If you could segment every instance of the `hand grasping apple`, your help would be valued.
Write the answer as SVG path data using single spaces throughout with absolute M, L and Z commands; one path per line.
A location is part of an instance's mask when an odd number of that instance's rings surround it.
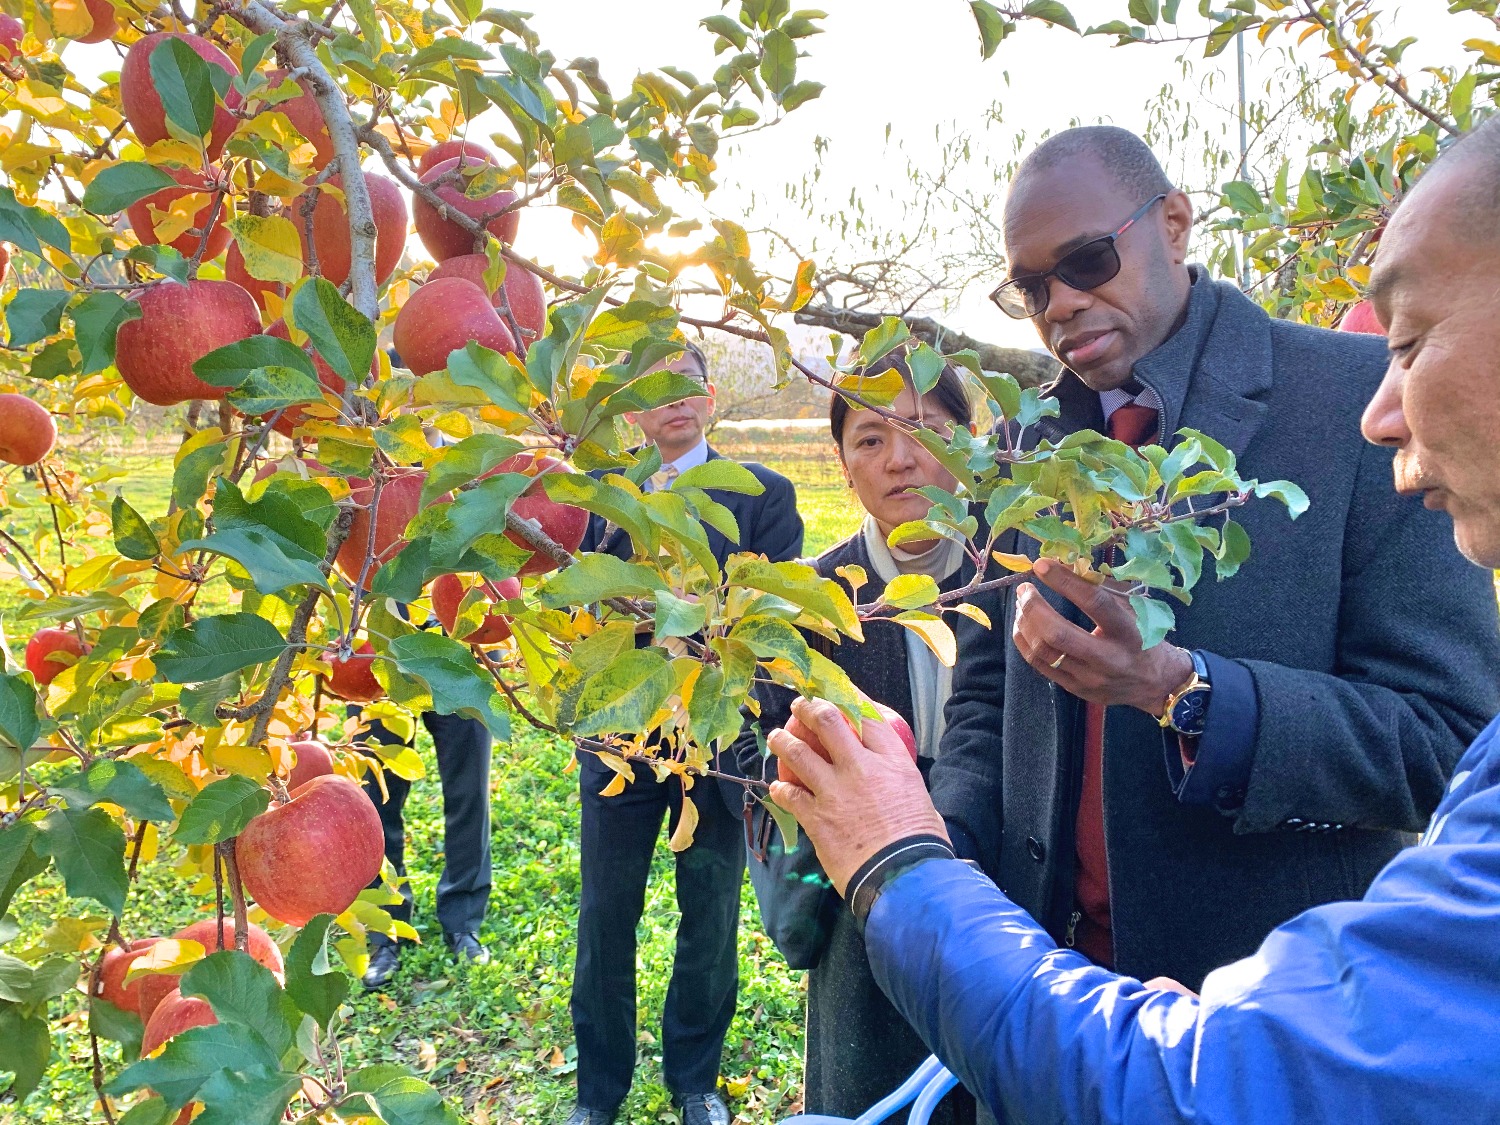
M 858 736 L 835 705 L 819 699 L 798 699 L 792 704 L 793 717 L 787 728 L 774 730 L 767 741 L 779 760 L 781 779 L 772 784 L 770 798 L 793 814 L 807 833 L 831 882 L 841 894 L 858 868 L 884 846 L 914 835 L 933 835 L 947 840 L 945 825 L 932 804 L 915 761 L 914 740 L 908 743 L 887 720 L 864 720 Z M 798 736 L 798 730 L 812 736 L 813 742 Z

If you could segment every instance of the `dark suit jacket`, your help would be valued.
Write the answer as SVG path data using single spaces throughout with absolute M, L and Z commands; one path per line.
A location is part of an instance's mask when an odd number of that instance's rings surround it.
M 1168 766 L 1178 752 L 1149 715 L 1125 706 L 1107 710 L 1103 786 L 1116 969 L 1141 978 L 1166 974 L 1196 989 L 1208 970 L 1251 953 L 1271 929 L 1312 905 L 1360 896 L 1377 871 L 1424 826 L 1464 748 L 1499 706 L 1500 642 L 1492 577 L 1457 554 L 1449 520 L 1392 490 L 1392 453 L 1361 440 L 1358 419 L 1382 377 L 1387 355 L 1380 337 L 1336 333 L 1272 319 L 1233 287 L 1197 278 L 1185 328 L 1136 366 L 1136 378 L 1157 390 L 1165 406 L 1165 434 L 1192 425 L 1235 451 L 1244 477 L 1295 480 L 1310 495 L 1310 509 L 1293 523 L 1279 504 L 1255 501 L 1237 514 L 1254 545 L 1241 574 L 1222 584 L 1206 577 L 1177 616 L 1176 644 L 1217 654 L 1250 682 L 1258 714 L 1245 785 L 1220 790 L 1210 805 L 1185 805 L 1174 796 Z M 959 656 L 943 748 L 929 780 L 935 803 L 1001 888 L 1061 940 L 1073 908 L 1074 832 L 1082 763 L 1083 704 L 1032 670 L 1013 648 L 1014 596 L 1009 592 L 980 601 L 997 627 L 993 635 L 964 620 L 957 624 Z M 1062 412 L 1028 431 L 1030 440 L 1103 426 L 1099 397 L 1066 371 L 1050 389 Z M 1206 746 L 1217 724 L 1247 722 L 1234 708 L 1211 706 Z M 998 548 L 1035 554 L 1035 541 L 1011 533 Z M 1076 610 L 1049 594 L 1052 603 L 1082 625 Z
M 740 533 L 740 544 L 733 544 L 715 528 L 704 525 L 711 550 L 721 567 L 732 553 L 744 551 L 765 555 L 770 561 L 785 561 L 797 558 L 802 553 L 804 526 L 796 506 L 795 490 L 788 479 L 758 463 L 746 462 L 745 466 L 765 488 L 758 497 L 712 489 L 706 490 L 712 499 L 729 509 L 735 517 Z M 609 553 L 628 561 L 634 551 L 628 534 L 618 528 L 608 528 L 603 517 L 592 515 L 580 550 Z M 723 459 L 710 445 L 708 460 Z

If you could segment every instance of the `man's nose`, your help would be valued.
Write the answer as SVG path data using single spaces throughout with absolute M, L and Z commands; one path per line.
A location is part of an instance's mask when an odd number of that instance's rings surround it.
M 1049 293 L 1048 304 L 1042 315 L 1043 319 L 1049 323 L 1058 324 L 1067 322 L 1078 312 L 1092 304 L 1094 298 L 1086 291 L 1078 290 L 1054 276 L 1048 279 Z
M 1405 446 L 1412 438 L 1404 413 L 1403 397 L 1404 391 L 1404 372 L 1397 363 L 1391 363 L 1375 395 L 1364 412 L 1361 422 L 1361 430 L 1366 440 L 1374 444 L 1399 448 Z

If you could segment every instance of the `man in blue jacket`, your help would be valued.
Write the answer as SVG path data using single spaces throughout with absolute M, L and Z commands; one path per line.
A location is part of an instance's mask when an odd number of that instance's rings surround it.
M 875 977 L 936 1053 L 1002 1118 L 1015 1122 L 1434 1123 L 1500 1121 L 1500 722 L 1486 727 L 1463 758 L 1419 846 L 1400 853 L 1377 876 L 1362 900 L 1317 906 L 1273 930 L 1253 955 L 1210 973 L 1197 996 L 1171 981 L 1141 982 L 1099 967 L 1054 940 L 975 868 L 954 858 L 944 825 L 900 743 L 887 728 L 868 723 L 862 748 L 827 703 L 802 701 L 799 713 L 833 756 L 830 763 L 781 730 L 772 735 L 772 748 L 794 766 L 806 788 L 777 782 L 771 794 L 805 826 L 831 879 L 862 920 Z M 1395 487 L 1452 516 L 1458 548 L 1485 569 L 1500 565 L 1500 319 L 1494 311 L 1500 288 L 1500 121 L 1465 138 L 1411 191 L 1382 238 L 1370 295 L 1389 333 L 1391 365 L 1362 422 L 1368 440 L 1395 449 Z

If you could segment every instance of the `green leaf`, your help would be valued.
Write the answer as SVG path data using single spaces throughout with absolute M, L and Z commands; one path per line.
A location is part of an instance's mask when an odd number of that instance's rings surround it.
M 317 380 L 293 369 L 282 367 L 271 367 L 253 370 L 245 381 L 227 395 L 228 401 L 245 414 L 254 417 L 264 416 L 293 405 L 324 401 L 324 390 Z M 377 445 L 380 437 L 382 430 L 376 433 Z
M 1067 8 L 1057 0 L 1030 0 L 1023 9 L 1022 14 L 1027 17 L 1041 20 L 1047 23 L 1064 27 L 1077 33 L 1078 29 L 1075 19 Z M 1150 0 L 1153 4 L 1156 0 Z
M 210 1077 L 198 1090 L 196 1100 L 203 1102 L 205 1109 L 192 1120 L 203 1125 L 278 1125 L 285 1120 L 285 1110 L 292 1097 L 303 1086 L 299 1075 L 279 1071 L 259 1070 L 244 1073 L 223 1069 Z
M 655 568 L 642 564 L 627 562 L 612 555 L 599 553 L 583 556 L 578 562 L 560 570 L 547 579 L 537 590 L 539 601 L 548 608 L 561 608 L 573 605 L 585 605 L 617 597 L 646 597 L 665 586 L 665 581 Z
M 40 243 L 46 243 L 71 254 L 71 237 L 67 229 L 56 216 L 36 206 L 25 206 L 18 201 L 12 188 L 0 186 L 0 241 L 10 242 L 34 254 L 40 254 Z
M 439 714 L 463 714 L 481 721 L 498 741 L 508 741 L 510 733 L 508 716 L 502 708 L 493 680 L 478 668 L 467 646 L 435 633 L 421 632 L 392 639 L 387 653 L 402 674 L 416 677 L 426 683 L 432 695 L 432 709 Z
M 1162 642 L 1175 625 L 1175 618 L 1172 608 L 1164 602 L 1153 598 L 1141 595 L 1131 595 L 1129 600 L 1134 611 L 1142 639 L 1142 650 L 1149 649 Z
M 1226 522 L 1221 532 L 1221 545 L 1215 556 L 1216 564 L 1215 571 L 1217 580 L 1222 581 L 1233 576 L 1249 556 L 1251 547 L 1249 536 L 1241 524 L 1231 521 Z
M 1307 510 L 1310 502 L 1304 490 L 1289 481 L 1271 481 L 1255 484 L 1253 490 L 1256 497 L 1263 498 L 1269 497 L 1279 500 L 1287 507 L 1290 517 L 1294 520 Z
M 1222 190 L 1224 199 L 1234 210 L 1243 214 L 1256 214 L 1265 210 L 1265 204 L 1257 188 L 1247 181 L 1232 181 L 1224 185 Z
M 924 342 L 914 349 L 908 357 L 908 362 L 917 394 L 926 395 L 935 386 L 944 367 L 943 357 L 933 348 Z
M 531 389 L 524 373 L 516 368 L 501 354 L 472 341 L 450 353 L 447 370 L 449 378 L 457 385 L 479 389 L 491 403 L 508 412 L 523 414 L 529 409 Z
M 138 1057 L 144 1029 L 142 1020 L 135 1012 L 123 1010 L 99 997 L 91 997 L 89 1001 L 89 1028 L 96 1036 L 118 1042 L 122 1045 L 122 1055 L 127 1062 Z
M 680 598 L 663 588 L 655 593 L 654 637 L 657 642 L 670 637 L 691 637 L 702 631 L 706 624 L 708 607 L 707 603 Z
M 282 989 L 270 970 L 245 953 L 228 949 L 216 952 L 197 962 L 181 977 L 180 987 L 183 995 L 200 997 L 208 1001 L 220 1023 L 243 1025 L 257 1034 L 275 1056 L 280 1057 L 293 1043 L 293 1031 L 282 1008 Z
M 780 103 L 783 109 L 789 112 L 808 102 L 817 98 L 825 88 L 824 84 L 816 81 L 802 81 L 794 83 L 783 91 L 780 98 Z
M 674 678 L 668 659 L 659 650 L 648 648 L 628 650 L 585 682 L 576 702 L 576 718 L 570 732 L 577 735 L 598 735 L 612 733 L 641 734 L 647 723 L 671 694 Z
M 193 363 L 194 374 L 212 386 L 234 388 L 241 386 L 257 369 L 270 368 L 288 369 L 303 374 L 314 388 L 313 398 L 321 398 L 312 358 L 301 348 L 284 339 L 266 334 L 258 334 L 216 349 Z
M 480 45 L 459 37 L 445 36 L 414 53 L 406 66 L 411 70 L 416 70 L 435 62 L 451 58 L 459 58 L 477 61 L 490 61 L 494 57 Z
M 462 1121 L 448 1106 L 438 1091 L 400 1066 L 392 1064 L 378 1064 L 349 1073 L 347 1088 L 351 1094 L 363 1095 L 369 1103 L 371 1112 L 388 1125 L 462 1125 Z
M 21 821 L 0 830 L 0 917 L 4 916 L 12 898 L 21 885 L 47 868 L 48 862 L 46 857 L 36 852 L 33 847 L 40 831 L 33 822 Z
M 8 1005 L 0 1006 L 0 1042 L 5 1044 L 4 1052 L 0 1056 L 0 1070 L 7 1070 L 16 1075 L 8 1093 L 18 1102 L 24 1100 L 39 1084 L 45 1072 L 52 1048 L 47 1021 L 37 1016 L 22 1015 L 20 1008 Z
M 127 321 L 139 318 L 141 314 L 139 303 L 126 300 L 116 292 L 100 291 L 89 294 L 68 312 L 74 323 L 76 340 L 81 358 L 81 374 L 87 375 L 104 369 L 114 362 L 116 337 L 119 327 Z
M 35 967 L 16 957 L 0 953 L 0 1000 L 30 1006 L 38 1005 L 70 989 L 80 979 L 77 961 L 66 957 L 54 957 Z
M 50 620 L 62 621 L 98 612 L 111 615 L 131 612 L 131 604 L 114 594 L 101 591 L 92 594 L 74 595 L 57 595 L 29 605 L 14 616 L 17 621 Z
M 291 586 L 310 585 L 326 590 L 330 587 L 320 567 L 321 559 L 280 535 L 258 527 L 241 527 L 218 531 L 208 537 L 182 543 L 182 550 L 204 550 L 234 559 L 247 571 L 259 593 L 266 595 L 277 594 Z
M 866 332 L 861 340 L 858 353 L 861 366 L 869 366 L 887 354 L 898 345 L 910 339 L 910 332 L 906 325 L 899 317 L 886 316 L 878 326 Z
M 185 808 L 173 836 L 179 844 L 212 844 L 237 836 L 254 817 L 265 811 L 269 803 L 269 793 L 253 779 L 238 774 L 205 785 Z
M 486 478 L 471 489 L 461 491 L 453 501 L 438 503 L 419 512 L 408 526 L 407 536 L 410 541 L 425 536 L 429 541 L 432 564 L 457 569 L 461 559 L 482 537 L 502 531 L 506 514 L 513 500 L 531 484 L 534 479 L 519 473 L 505 473 Z
M 259 500 L 249 504 L 234 482 L 226 477 L 217 482 L 214 500 L 215 525 L 220 530 L 244 528 L 266 530 L 293 542 L 304 552 L 321 558 L 327 551 L 326 530 L 336 516 L 337 510 L 330 494 L 317 482 L 288 477 L 273 480 Z
M 437 498 L 490 471 L 525 447 L 522 443 L 513 438 L 488 433 L 473 435 L 444 450 L 432 465 L 424 482 L 419 505 L 424 508 L 432 504 Z
M 810 649 L 803 634 L 783 619 L 767 614 L 752 614 L 744 617 L 735 625 L 730 634 L 731 638 L 748 646 L 758 658 L 769 660 L 782 659 L 790 663 L 805 677 L 812 675 Z
M 41 727 L 41 723 L 37 713 L 37 699 L 35 689 L 30 682 L 18 674 L 0 674 L 0 741 L 21 752 L 29 750 L 34 744 Z
M 700 24 L 716 34 L 726 39 L 738 50 L 744 51 L 748 38 L 745 29 L 734 19 L 726 14 L 716 14 L 700 20 Z
M 783 562 L 773 563 L 763 559 L 741 557 L 731 561 L 727 578 L 730 584 L 750 587 L 783 598 L 855 639 L 862 639 L 862 633 L 857 615 L 845 589 L 838 582 L 821 577 L 812 566 L 797 562 Z
M 986 0 L 971 0 L 970 7 L 981 35 L 981 58 L 987 59 L 991 58 L 1001 42 L 1015 29 L 1015 25 L 1010 21 L 991 3 Z
M 648 338 L 664 338 L 677 326 L 678 314 L 675 309 L 644 300 L 632 300 L 616 308 L 608 309 L 590 321 L 585 337 L 586 342 L 608 349 L 629 350 L 642 340 Z
M 111 215 L 164 188 L 177 187 L 177 181 L 162 168 L 145 162 L 129 161 L 107 166 L 90 181 L 82 197 L 82 207 L 98 215 Z
M 111 512 L 112 533 L 116 550 L 126 558 L 137 561 L 148 561 L 160 554 L 160 544 L 150 526 L 118 492 L 112 503 Z
M 237 670 L 276 659 L 286 649 L 286 641 L 270 621 L 251 613 L 235 613 L 221 616 L 202 618 L 192 624 L 169 635 L 153 658 L 158 671 L 171 683 L 194 683 L 216 678 Z
M 239 694 L 242 687 L 242 675 L 237 671 L 224 676 L 183 687 L 178 700 L 183 716 L 196 725 L 207 727 L 219 726 L 220 721 L 215 710 L 219 705 Z
M 744 464 L 729 458 L 715 458 L 692 467 L 679 475 L 673 482 L 674 490 L 678 488 L 698 487 L 754 496 L 762 495 L 766 488 Z
M 54 335 L 60 330 L 62 313 L 71 295 L 64 289 L 32 289 L 19 290 L 5 310 L 6 321 L 10 332 L 9 345 L 14 348 L 28 346 Z
M 209 65 L 183 38 L 171 37 L 159 42 L 151 52 L 149 63 L 153 86 L 160 97 L 167 119 L 189 136 L 203 138 L 211 132 L 214 123 L 216 104 L 215 90 Z
M 169 1040 L 161 1054 L 132 1064 L 106 1084 L 107 1092 L 119 1094 L 150 1086 L 175 1111 L 191 1101 L 208 1080 L 221 1071 L 257 1074 L 278 1073 L 278 1062 L 259 1037 L 242 1025 L 222 1023 L 188 1029 Z
M 763 41 L 763 51 L 759 72 L 762 80 L 774 98 L 785 90 L 795 81 L 797 53 L 794 41 L 781 29 L 773 29 L 766 34 Z
M 340 296 L 337 288 L 325 278 L 309 278 L 297 285 L 288 303 L 289 318 L 297 328 L 309 336 L 318 354 L 337 374 L 349 382 L 358 385 L 368 372 L 377 346 L 375 327 L 367 318 Z
M 104 810 L 96 807 L 85 811 L 55 810 L 39 824 L 40 834 L 35 845 L 39 853 L 51 856 L 63 878 L 68 894 L 75 898 L 93 898 L 117 917 L 122 911 L 127 890 L 127 880 L 124 864 L 125 840 L 120 825 Z
M 297 935 L 286 958 L 286 992 L 298 1008 L 326 1028 L 347 996 L 350 988 L 349 978 L 331 966 L 328 956 L 327 932 L 333 920 L 333 915 L 321 914 L 310 920 Z
M 167 800 L 165 792 L 134 763 L 120 760 L 100 759 L 81 772 L 50 787 L 75 808 L 83 809 L 101 801 L 107 801 L 118 806 L 134 819 L 167 822 L 175 820 L 176 814 Z
M 1138 21 L 1142 24 L 1148 26 L 1156 24 L 1159 18 L 1159 9 L 1158 0 L 1129 0 L 1128 11 L 1130 18 Z

